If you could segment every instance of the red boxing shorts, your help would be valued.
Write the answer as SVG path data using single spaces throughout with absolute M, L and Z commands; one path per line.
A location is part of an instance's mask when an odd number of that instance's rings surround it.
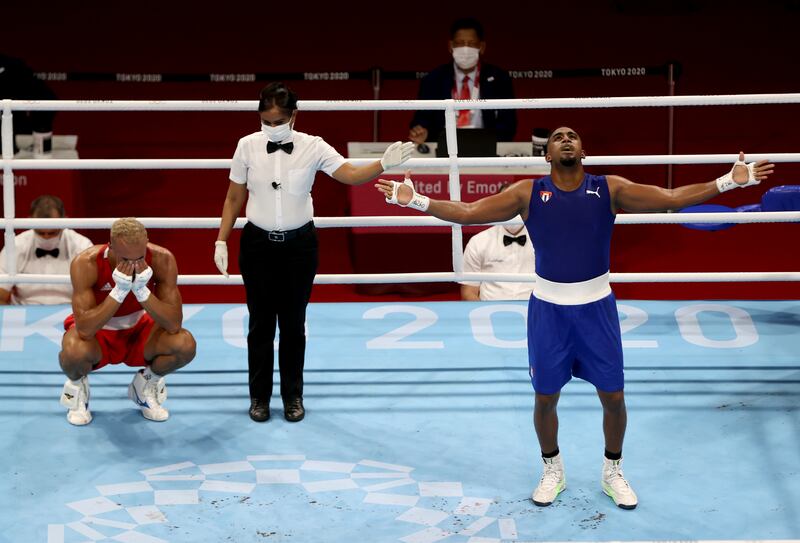
M 122 363 L 132 367 L 146 366 L 147 362 L 144 358 L 144 347 L 154 325 L 154 320 L 145 312 L 132 328 L 120 330 L 110 330 L 102 329 L 97 332 L 95 337 L 101 349 L 102 357 L 100 361 L 92 367 L 92 372 L 110 364 L 118 364 Z M 64 322 L 64 329 L 68 330 L 75 326 L 74 315 L 69 315 Z

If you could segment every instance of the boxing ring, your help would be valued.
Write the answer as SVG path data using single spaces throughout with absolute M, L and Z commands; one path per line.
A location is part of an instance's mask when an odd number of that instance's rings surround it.
M 0 308 L 0 421 L 5 474 L 0 485 L 0 541 L 157 543 L 163 541 L 399 541 L 407 543 L 561 541 L 800 541 L 800 359 L 797 354 L 800 301 L 624 301 L 618 303 L 626 361 L 626 392 L 629 420 L 625 449 L 626 473 L 642 502 L 634 512 L 618 509 L 599 488 L 602 459 L 601 408 L 591 385 L 575 379 L 566 386 L 560 402 L 560 443 L 567 471 L 568 488 L 550 508 L 537 508 L 528 498 L 540 475 L 539 451 L 531 419 L 533 397 L 526 364 L 526 302 L 480 302 L 311 304 L 307 315 L 306 420 L 296 425 L 276 417 L 258 426 L 247 417 L 246 308 L 239 304 L 192 304 L 184 306 L 184 325 L 198 340 L 198 354 L 192 364 L 168 377 L 170 420 L 159 425 L 145 420 L 124 394 L 132 369 L 112 366 L 91 375 L 93 423 L 80 429 L 69 425 L 58 399 L 64 379 L 56 360 L 67 306 Z M 230 160 L 14 160 L 10 151 L 10 114 L 13 109 L 255 111 L 257 102 L 14 102 L 2 101 L 5 247 L 13 247 L 14 229 L 70 227 L 108 229 L 114 218 L 15 219 L 13 169 L 137 169 L 228 168 Z M 458 158 L 453 112 L 460 107 L 487 108 L 687 106 L 800 102 L 800 94 L 736 96 L 421 102 L 417 101 L 299 102 L 301 110 L 445 109 L 451 158 L 413 159 L 403 166 L 413 170 L 449 166 L 451 198 L 460 200 L 459 167 L 542 164 L 542 158 Z M 319 275 L 316 283 L 488 280 L 530 280 L 528 276 L 463 273 L 461 228 L 452 225 L 453 269 L 452 273 Z M 799 222 L 799 212 L 619 215 L 617 224 Z M 727 272 L 715 273 L 612 274 L 612 282 L 800 281 L 800 272 Z M 733 163 L 734 155 L 587 157 L 585 165 Z M 319 228 L 447 225 L 428 216 L 406 217 L 339 217 L 314 219 Z M 140 218 L 147 228 L 218 228 L 219 218 Z M 179 284 L 239 284 L 241 276 L 182 275 Z M 16 276 L 12 250 L 6 279 L 22 282 L 67 282 L 64 276 Z M 747 161 L 800 162 L 800 153 L 748 155 Z

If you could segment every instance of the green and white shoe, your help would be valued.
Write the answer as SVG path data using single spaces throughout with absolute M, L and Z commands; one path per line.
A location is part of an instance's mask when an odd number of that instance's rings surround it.
M 610 497 L 618 507 L 629 510 L 635 509 L 638 504 L 638 500 L 637 496 L 624 476 L 621 465 L 623 459 L 617 460 L 610 460 L 604 457 L 604 463 L 602 473 L 602 487 L 604 492 Z
M 566 482 L 563 463 L 560 453 L 553 458 L 543 458 L 544 467 L 542 476 L 537 487 L 533 492 L 531 497 L 534 504 L 542 507 L 549 506 L 566 487 Z

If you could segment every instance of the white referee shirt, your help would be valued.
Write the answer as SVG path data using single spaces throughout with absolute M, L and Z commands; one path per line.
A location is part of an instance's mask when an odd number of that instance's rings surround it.
M 90 239 L 70 229 L 63 229 L 58 247 L 59 253 L 58 258 L 47 255 L 38 258 L 35 253 L 37 236 L 33 230 L 27 230 L 15 236 L 15 249 L 18 273 L 35 274 L 54 274 L 69 275 L 70 263 L 76 255 L 93 245 Z M 60 284 L 20 284 L 12 285 L 0 283 L 0 288 L 11 290 L 16 287 L 12 292 L 11 303 L 17 305 L 64 304 L 71 303 L 72 287 L 70 283 Z M 0 273 L 6 274 L 5 258 L 6 248 L 0 250 Z
M 513 236 L 502 226 L 496 225 L 477 234 L 469 240 L 464 253 L 464 272 L 510 273 L 523 273 L 533 275 L 535 271 L 534 252 L 530 237 L 525 228 Z M 527 300 L 530 296 L 534 286 L 534 282 L 462 282 L 461 284 L 481 287 L 479 296 L 481 300 Z M 503 235 L 515 237 L 522 235 L 527 237 L 525 245 L 521 246 L 515 242 L 506 247 L 503 242 Z
M 264 132 L 260 131 L 240 138 L 232 160 L 230 179 L 235 183 L 246 184 L 249 192 L 246 214 L 247 220 L 264 230 L 293 230 L 311 221 L 313 217 L 313 207 L 311 191 L 317 171 L 322 171 L 330 176 L 346 162 L 342 155 L 320 137 L 293 131 L 290 140 L 294 145 L 293 152 L 289 154 L 280 149 L 268 154 L 266 148 L 269 140 Z M 273 182 L 279 185 L 277 189 L 272 186 Z

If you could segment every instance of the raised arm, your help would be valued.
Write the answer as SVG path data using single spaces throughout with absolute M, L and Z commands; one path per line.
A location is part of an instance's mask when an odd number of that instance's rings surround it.
M 666 189 L 652 185 L 638 184 L 619 176 L 607 176 L 614 210 L 622 209 L 632 212 L 650 212 L 674 210 L 701 203 L 727 190 L 757 184 L 773 173 L 774 165 L 765 160 L 749 164 L 744 164 L 744 154 L 740 152 L 739 159 L 729 174 L 712 181 L 683 186 L 675 189 Z
M 152 261 L 152 276 L 155 281 L 155 291 L 145 298 L 137 295 L 137 298 L 142 306 L 159 326 L 163 328 L 169 333 L 177 333 L 182 327 L 182 299 L 177 284 L 177 277 L 178 273 L 176 259 L 172 253 L 163 247 L 151 246 L 153 256 Z M 147 265 L 143 262 L 137 266 L 143 267 Z
M 469 203 L 444 200 L 436 200 L 417 194 L 413 188 L 413 183 L 408 176 L 403 184 L 389 180 L 379 179 L 375 186 L 384 196 L 388 203 L 395 203 L 405 207 L 411 207 L 427 213 L 443 220 L 460 224 L 483 224 L 508 220 L 520 215 L 525 219 L 527 215 L 533 180 L 529 179 L 518 181 L 506 190 L 497 194 Z
M 87 250 L 75 257 L 70 266 L 70 274 L 73 291 L 72 298 L 72 306 L 77 332 L 81 339 L 88 340 L 94 337 L 96 333 L 105 325 L 116 312 L 121 304 L 111 296 L 107 296 L 101 304 L 97 305 L 95 296 L 92 288 L 97 280 L 97 269 L 96 264 L 97 250 Z
M 361 185 L 375 178 L 384 171 L 380 161 L 378 160 L 363 166 L 355 166 L 349 162 L 346 162 L 333 173 L 332 177 L 343 184 L 350 185 Z
M 610 175 L 607 178 L 615 212 L 620 209 L 632 212 L 653 212 L 674 210 L 701 203 L 719 194 L 715 181 L 684 186 L 674 189 L 667 189 L 653 185 L 639 184 L 622 177 Z
M 351 185 L 360 185 L 373 179 L 386 170 L 397 167 L 409 159 L 412 153 L 414 145 L 412 142 L 404 142 L 397 141 L 389 146 L 385 151 L 383 157 L 379 160 L 363 166 L 355 166 L 348 162 L 339 167 L 332 175 L 334 179 L 344 184 Z

